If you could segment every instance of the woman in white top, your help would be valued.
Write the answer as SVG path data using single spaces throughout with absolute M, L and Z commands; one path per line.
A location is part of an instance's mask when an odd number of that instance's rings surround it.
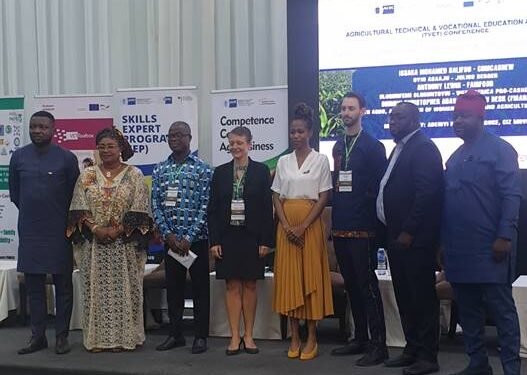
M 327 202 L 332 185 L 329 162 L 326 156 L 318 153 L 310 148 L 309 141 L 313 131 L 313 110 L 303 102 L 296 106 L 289 133 L 294 152 L 279 158 L 272 187 L 273 193 L 273 201 L 279 221 L 277 232 L 277 249 L 274 268 L 275 274 L 275 284 L 273 308 L 276 312 L 288 316 L 291 322 L 292 338 L 288 353 L 289 358 L 311 359 L 317 356 L 318 350 L 316 335 L 316 322 L 333 313 L 333 303 L 328 259 L 322 221 L 320 216 Z M 308 337 L 305 346 L 300 351 L 299 319 L 308 321 Z

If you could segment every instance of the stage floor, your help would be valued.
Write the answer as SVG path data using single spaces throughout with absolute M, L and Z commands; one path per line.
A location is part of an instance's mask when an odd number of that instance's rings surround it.
M 148 331 L 145 346 L 135 352 L 117 353 L 89 353 L 82 347 L 82 331 L 72 331 L 70 337 L 72 351 L 68 354 L 60 356 L 54 353 L 54 339 L 52 330 L 48 330 L 49 349 L 23 356 L 17 355 L 17 350 L 25 345 L 30 335 L 30 327 L 0 327 L 0 375 L 38 374 L 88 374 L 95 375 L 102 374 L 203 375 L 207 374 L 252 375 L 277 374 L 289 374 L 308 375 L 312 374 L 397 375 L 402 373 L 400 369 L 388 369 L 381 366 L 362 368 L 354 366 L 354 361 L 360 356 L 338 357 L 329 356 L 331 349 L 341 344 L 334 338 L 337 331 L 336 320 L 324 320 L 319 330 L 320 354 L 317 359 L 310 361 L 291 360 L 286 357 L 287 341 L 257 341 L 261 351 L 258 355 L 242 354 L 228 358 L 224 353 L 228 340 L 223 338 L 208 338 L 209 351 L 199 355 L 192 355 L 189 350 L 192 343 L 192 332 L 189 328 L 186 333 L 187 346 L 164 352 L 156 352 L 154 347 L 165 339 L 166 329 Z M 442 338 L 439 359 L 441 370 L 438 374 L 449 374 L 463 368 L 468 363 L 463 351 L 462 338 L 459 336 L 452 340 L 446 337 Z M 490 328 L 488 347 L 495 374 L 503 374 L 496 349 L 495 332 Z M 390 356 L 399 355 L 400 349 L 390 349 Z M 523 371 L 527 370 L 527 362 L 523 360 Z

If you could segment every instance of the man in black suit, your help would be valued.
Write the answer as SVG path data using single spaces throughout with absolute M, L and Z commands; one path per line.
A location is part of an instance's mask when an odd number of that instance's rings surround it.
M 437 372 L 439 368 L 437 361 L 439 326 L 439 308 L 435 288 L 435 255 L 440 229 L 443 188 L 443 170 L 441 156 L 436 146 L 420 129 L 419 110 L 413 103 L 401 102 L 392 109 L 389 115 L 389 129 L 397 145 L 391 155 L 387 169 L 381 181 L 377 203 L 377 216 L 386 226 L 387 247 L 396 299 L 407 344 L 401 356 L 385 361 L 385 367 L 404 367 L 403 375 L 419 375 Z

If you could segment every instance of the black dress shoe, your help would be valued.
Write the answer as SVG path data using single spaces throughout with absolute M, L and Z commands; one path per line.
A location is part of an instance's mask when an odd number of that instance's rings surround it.
M 198 354 L 206 352 L 208 348 L 206 338 L 195 337 L 192 347 L 192 354 Z
M 386 347 L 374 347 L 368 351 L 365 355 L 357 360 L 356 363 L 357 366 L 365 367 L 378 365 L 384 362 L 388 357 L 388 352 Z
M 241 353 L 242 349 L 244 346 L 244 342 L 243 338 L 241 338 L 237 349 L 229 349 L 227 348 L 225 353 L 226 353 L 227 356 L 231 356 L 236 355 Z
M 463 370 L 459 372 L 453 373 L 450 375 L 493 375 L 493 371 L 492 367 L 488 366 L 487 367 L 479 368 L 474 368 L 468 367 Z
M 435 362 L 431 362 L 423 360 L 418 360 L 412 365 L 404 369 L 403 370 L 403 375 L 424 375 L 434 373 L 439 371 L 439 365 Z
M 366 350 L 367 342 L 355 340 L 352 340 L 344 346 L 342 347 L 336 348 L 331 351 L 331 355 L 338 356 L 348 355 L 359 354 L 363 353 Z
M 175 337 L 171 336 L 169 336 L 164 342 L 156 347 L 157 352 L 158 351 L 164 351 L 172 349 L 178 347 L 182 347 L 186 345 L 185 338 L 182 336 Z
M 392 368 L 399 367 L 404 367 L 409 366 L 415 363 L 416 362 L 416 358 L 407 354 L 404 353 L 392 359 L 388 359 L 384 362 L 384 366 Z
M 71 348 L 68 341 L 67 337 L 63 336 L 59 336 L 56 338 L 55 353 L 58 354 L 65 354 L 69 352 L 70 352 Z
M 18 354 L 22 355 L 31 353 L 47 348 L 48 346 L 47 338 L 45 336 L 41 337 L 32 337 L 30 341 L 28 346 L 23 348 L 18 351 Z

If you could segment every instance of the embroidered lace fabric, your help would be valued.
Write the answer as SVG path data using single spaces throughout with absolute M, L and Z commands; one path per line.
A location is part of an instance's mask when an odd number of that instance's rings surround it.
M 136 239 L 150 234 L 152 225 L 148 190 L 141 172 L 137 168 L 129 166 L 113 179 L 108 179 L 103 175 L 98 167 L 90 167 L 84 170 L 76 184 L 70 211 L 68 234 L 73 241 L 75 256 L 82 274 L 84 307 L 83 316 L 83 325 L 84 345 L 88 350 L 118 348 L 133 350 L 145 340 L 142 309 L 143 299 L 142 286 L 146 252 L 142 251 L 145 245 L 144 241 L 140 244 Z M 125 234 L 112 243 L 103 244 L 96 241 L 83 224 L 86 220 L 102 226 L 124 224 Z

